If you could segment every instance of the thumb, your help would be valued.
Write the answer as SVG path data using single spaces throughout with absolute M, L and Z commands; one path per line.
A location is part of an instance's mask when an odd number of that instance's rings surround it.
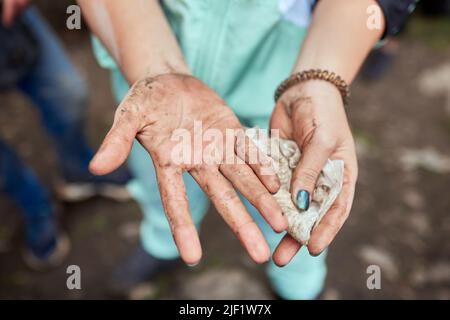
M 128 115 L 127 112 L 123 112 L 123 110 L 127 110 L 126 107 L 119 106 L 116 112 L 114 122 L 112 127 L 106 136 L 101 146 L 90 163 L 89 168 L 92 173 L 96 175 L 105 175 L 115 170 L 123 164 L 126 160 L 131 151 L 134 139 L 138 131 L 137 118 L 132 115 Z
M 313 140 L 302 151 L 302 155 L 299 163 L 295 169 L 293 175 L 291 185 L 292 200 L 300 210 L 308 210 L 311 199 L 315 186 L 317 180 L 331 153 L 332 149 L 321 143 L 318 143 Z
M 284 139 L 288 139 L 293 136 L 292 127 L 292 121 L 288 114 L 287 114 L 285 106 L 280 102 L 278 102 L 275 107 L 270 119 L 270 130 L 277 130 L 280 137 Z

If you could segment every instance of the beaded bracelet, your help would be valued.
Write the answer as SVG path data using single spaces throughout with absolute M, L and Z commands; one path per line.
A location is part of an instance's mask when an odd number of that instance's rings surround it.
M 310 80 L 322 80 L 327 81 L 335 85 L 340 92 L 345 106 L 346 104 L 347 106 L 350 95 L 349 85 L 339 76 L 333 72 L 317 69 L 313 69 L 296 73 L 291 76 L 281 83 L 277 89 L 275 93 L 275 101 L 276 103 L 283 93 L 296 84 Z

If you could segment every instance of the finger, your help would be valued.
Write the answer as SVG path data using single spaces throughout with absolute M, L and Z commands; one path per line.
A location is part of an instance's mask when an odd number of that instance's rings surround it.
M 5 27 L 10 27 L 13 21 L 14 11 L 15 5 L 14 1 L 8 0 L 4 0 L 3 3 L 3 7 L 2 22 Z
M 291 187 L 292 200 L 300 210 L 308 210 L 310 203 L 312 194 L 317 180 L 331 153 L 331 149 L 326 147 L 324 144 L 318 141 L 312 140 L 312 142 L 302 149 L 302 155 L 298 164 L 293 173 Z
M 260 180 L 271 193 L 276 193 L 280 187 L 280 183 L 278 178 L 273 168 L 272 163 L 272 159 L 262 152 L 251 140 L 243 131 L 239 131 L 236 138 L 235 149 L 237 156 L 242 160 L 250 166 Z
M 117 109 L 113 125 L 109 132 L 106 136 L 100 148 L 90 163 L 90 170 L 93 174 L 100 175 L 107 174 L 115 170 L 123 164 L 131 151 L 135 136 L 139 128 L 137 121 L 138 117 L 127 107 L 127 103 L 123 102 Z
M 281 241 L 275 250 L 273 254 L 272 258 L 275 264 L 280 267 L 287 265 L 298 252 L 301 249 L 302 245 L 288 234 L 286 234 Z
M 333 240 L 345 222 L 349 215 L 352 205 L 354 196 L 356 179 L 351 176 L 349 168 L 344 177 L 344 181 L 342 191 L 329 210 L 317 226 L 313 230 L 308 245 L 308 249 L 311 255 L 316 256 L 326 249 Z
M 195 265 L 200 261 L 202 254 L 201 247 L 197 231 L 193 223 L 190 213 L 189 204 L 184 185 L 181 168 L 172 167 L 159 167 L 155 165 L 160 193 L 165 212 L 170 225 L 174 240 L 179 251 L 181 258 L 189 265 Z
M 247 211 L 236 192 L 229 181 L 223 177 L 221 173 L 217 170 L 211 169 L 198 169 L 190 172 L 194 178 L 211 200 L 222 217 L 238 238 L 253 260 L 257 263 L 265 263 L 270 257 L 270 250 L 260 230 Z
M 262 214 L 265 219 L 274 230 L 274 231 L 279 232 L 286 230 L 287 226 L 287 220 L 283 214 L 280 206 L 257 177 L 250 167 L 245 164 L 241 165 L 234 165 L 224 164 L 220 166 L 220 170 L 223 174 L 244 197 Z

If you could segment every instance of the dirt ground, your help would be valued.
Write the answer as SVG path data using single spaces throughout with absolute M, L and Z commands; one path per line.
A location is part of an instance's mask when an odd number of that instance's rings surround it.
M 328 259 L 329 272 L 323 299 L 450 299 L 450 293 L 450 142 L 450 21 L 415 18 L 401 41 L 401 49 L 393 67 L 381 81 L 369 84 L 358 80 L 353 87 L 353 97 L 348 113 L 357 142 L 360 168 L 360 176 L 352 214 L 330 249 Z M 65 204 L 55 199 L 62 228 L 67 231 L 72 241 L 72 250 L 63 267 L 44 273 L 36 273 L 27 269 L 21 259 L 23 243 L 23 223 L 20 212 L 9 199 L 0 195 L 0 298 L 25 299 L 80 299 L 109 298 L 106 288 L 109 274 L 115 265 L 129 254 L 137 244 L 140 212 L 136 203 L 118 203 L 98 198 L 77 204 Z M 181 267 L 136 289 L 130 298 L 225 298 L 273 298 L 262 267 L 253 264 L 215 211 L 211 209 L 204 222 L 201 235 L 204 248 L 203 263 L 195 268 Z M 16 92 L 0 93 L 0 136 L 14 146 L 21 156 L 34 167 L 42 181 L 52 188 L 58 175 L 58 167 L 50 140 L 42 128 L 36 110 Z M 93 146 L 98 146 L 112 120 L 115 104 L 111 96 L 108 74 L 97 65 L 92 55 L 88 35 L 84 30 L 61 34 L 69 53 L 87 81 L 91 90 L 87 129 Z M 69 291 L 66 287 L 66 267 L 72 264 L 80 265 L 82 272 L 82 290 Z M 382 290 L 369 290 L 366 285 L 368 265 L 380 265 L 382 274 Z M 61 27 L 61 21 L 49 10 L 49 15 L 57 28 Z

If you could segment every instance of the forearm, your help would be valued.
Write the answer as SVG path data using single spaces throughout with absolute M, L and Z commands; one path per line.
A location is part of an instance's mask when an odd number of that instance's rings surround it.
M 376 0 L 319 0 L 313 16 L 312 22 L 295 67 L 294 72 L 304 71 L 310 69 L 322 69 L 334 72 L 342 77 L 347 83 L 351 83 L 355 77 L 361 65 L 370 51 L 383 34 L 384 28 L 384 18 L 381 14 L 381 28 L 373 30 L 368 29 L 367 23 L 369 16 L 367 12 L 367 8 L 372 5 L 377 5 Z
M 131 84 L 144 77 L 167 73 L 189 73 L 189 71 L 175 37 L 157 0 L 147 1 L 105 0 L 78 0 L 84 15 L 93 33 L 97 36 L 117 62 L 127 81 Z

